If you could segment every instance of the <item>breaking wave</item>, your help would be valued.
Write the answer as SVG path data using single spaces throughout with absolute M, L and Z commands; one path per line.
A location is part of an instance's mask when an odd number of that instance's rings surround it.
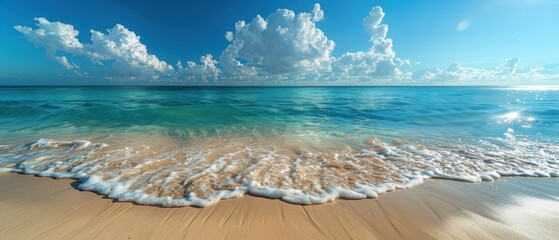
M 317 204 L 333 201 L 338 198 L 353 199 L 374 198 L 384 192 L 408 188 L 421 184 L 425 179 L 436 178 L 471 182 L 490 181 L 506 176 L 559 177 L 559 145 L 516 140 L 512 132 L 504 138 L 487 138 L 476 143 L 433 147 L 397 141 L 388 143 L 373 137 L 361 139 L 358 143 L 313 141 L 292 139 L 216 138 L 207 138 L 203 140 L 178 140 L 167 137 L 128 137 L 124 139 L 104 139 L 108 143 L 98 143 L 85 140 L 64 141 L 44 139 L 18 145 L 0 145 L 0 172 L 14 172 L 59 178 L 78 178 L 77 188 L 96 192 L 121 201 L 130 201 L 142 204 L 169 206 L 206 206 L 217 202 L 221 199 L 240 197 L 245 194 L 281 199 L 293 204 Z

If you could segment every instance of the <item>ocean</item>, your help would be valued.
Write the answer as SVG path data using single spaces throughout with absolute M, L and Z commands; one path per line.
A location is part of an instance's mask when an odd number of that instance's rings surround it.
M 470 182 L 491 181 L 507 176 L 559 177 L 559 86 L 471 87 L 135 87 L 131 86 L 45 87 L 0 87 L 0 172 L 12 172 L 59 178 L 76 178 L 78 189 L 93 191 L 117 200 L 164 206 L 207 206 L 225 198 L 239 197 L 246 194 L 278 199 L 295 204 L 319 204 L 342 198 L 352 199 L 373 198 L 388 191 L 413 187 L 431 178 Z

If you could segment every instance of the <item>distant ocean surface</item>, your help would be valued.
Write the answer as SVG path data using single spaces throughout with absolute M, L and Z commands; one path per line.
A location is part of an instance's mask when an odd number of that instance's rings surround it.
M 224 198 L 239 197 L 246 194 L 275 198 L 298 204 L 318 204 L 341 198 L 355 199 L 376 197 L 379 193 L 419 185 L 428 177 L 473 182 L 496 179 L 505 176 L 559 177 L 559 86 L 525 86 L 520 87 L 0 87 L 0 170 L 60 178 L 78 178 L 77 188 L 94 191 L 119 200 L 166 206 L 206 206 Z

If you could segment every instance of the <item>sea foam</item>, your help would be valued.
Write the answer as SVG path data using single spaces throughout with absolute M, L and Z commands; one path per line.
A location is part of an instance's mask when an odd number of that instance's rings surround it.
M 96 192 L 121 201 L 131 201 L 141 204 L 171 206 L 194 206 L 203 207 L 217 202 L 221 199 L 241 197 L 246 194 L 278 199 L 295 204 L 318 204 L 333 201 L 339 198 L 350 199 L 376 198 L 380 194 L 398 189 L 410 188 L 423 183 L 425 179 L 436 178 L 469 182 L 492 181 L 504 176 L 559 177 L 559 146 L 534 142 L 524 142 L 508 137 L 503 139 L 484 140 L 475 145 L 467 145 L 440 147 L 429 147 L 400 142 L 387 143 L 375 138 L 367 139 L 359 148 L 343 144 L 339 147 L 303 148 L 297 143 L 262 144 L 262 141 L 247 141 L 240 139 L 214 139 L 186 144 L 179 144 L 156 140 L 151 142 L 120 141 L 113 143 L 93 143 L 86 140 L 62 141 L 43 139 L 15 146 L 5 145 L 0 146 L 0 172 L 14 172 L 59 178 L 73 178 L 78 180 L 77 188 Z

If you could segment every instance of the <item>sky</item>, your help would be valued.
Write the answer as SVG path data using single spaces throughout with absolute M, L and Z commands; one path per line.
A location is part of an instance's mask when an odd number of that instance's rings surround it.
M 0 0 L 0 85 L 70 84 L 90 85 L 101 84 L 212 85 L 472 85 L 559 84 L 559 0 L 428 0 L 414 1 L 392 0 L 313 1 L 299 0 L 265 1 L 214 1 L 72 1 L 68 0 L 46 1 Z

